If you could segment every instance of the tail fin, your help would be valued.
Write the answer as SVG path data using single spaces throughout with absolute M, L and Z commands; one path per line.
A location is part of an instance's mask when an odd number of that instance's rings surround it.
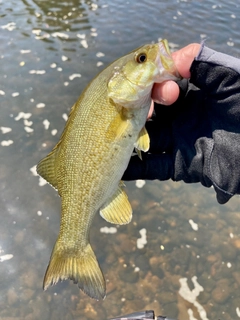
M 74 283 L 78 283 L 79 288 L 92 298 L 99 300 L 100 299 L 104 299 L 106 294 L 106 289 L 104 277 L 98 263 L 95 255 L 92 249 L 90 244 L 88 244 L 84 251 L 79 255 L 79 252 L 68 250 L 70 251 L 65 252 L 61 250 L 58 250 L 58 241 L 54 247 L 50 261 L 44 278 L 43 287 L 45 291 L 50 285 L 56 284 L 60 280 L 72 279 Z

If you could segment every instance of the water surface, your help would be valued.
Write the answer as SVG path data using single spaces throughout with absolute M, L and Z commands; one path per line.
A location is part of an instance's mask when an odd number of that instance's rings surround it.
M 238 57 L 240 48 L 239 29 L 240 6 L 231 1 L 171 1 L 49 1 L 4 1 L 0 1 L 0 69 L 0 212 L 1 216 L 0 233 L 0 319 L 9 319 L 106 319 L 121 314 L 147 309 L 154 309 L 156 313 L 180 320 L 233 319 L 240 317 L 240 238 L 239 225 L 240 221 L 239 198 L 234 198 L 225 206 L 217 205 L 213 189 L 206 189 L 198 185 L 168 182 L 147 182 L 141 189 L 133 182 L 127 184 L 127 191 L 134 210 L 134 218 L 130 225 L 119 227 L 111 226 L 97 215 L 91 230 L 91 241 L 107 281 L 107 299 L 97 302 L 84 295 L 72 282 L 66 281 L 43 292 L 42 281 L 59 228 L 60 199 L 54 190 L 37 177 L 34 169 L 37 162 L 48 153 L 58 140 L 65 123 L 68 112 L 85 86 L 99 71 L 116 58 L 141 45 L 167 37 L 173 50 L 184 46 L 191 42 L 199 42 L 205 39 L 209 47 Z

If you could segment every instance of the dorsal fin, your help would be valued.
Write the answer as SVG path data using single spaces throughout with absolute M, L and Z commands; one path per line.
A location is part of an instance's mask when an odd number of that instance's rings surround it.
M 38 163 L 37 168 L 37 173 L 41 176 L 51 185 L 57 190 L 58 190 L 57 180 L 57 176 L 55 171 L 56 163 L 56 159 L 58 151 L 58 148 L 59 144 L 57 144 L 53 150 L 44 158 Z
M 71 115 L 74 111 L 76 107 L 77 103 L 75 103 L 72 107 L 67 120 L 64 131 L 62 133 L 58 143 L 55 146 L 51 152 L 37 164 L 37 173 L 41 176 L 54 188 L 59 191 L 58 188 L 57 182 L 56 167 L 56 159 L 58 154 L 59 148 L 66 132 L 66 128 L 69 124 Z

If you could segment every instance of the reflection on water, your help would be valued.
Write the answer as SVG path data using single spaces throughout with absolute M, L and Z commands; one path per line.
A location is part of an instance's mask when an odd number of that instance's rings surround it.
M 0 319 L 106 319 L 114 316 L 144 309 L 155 309 L 157 313 L 181 320 L 190 319 L 237 319 L 240 315 L 240 265 L 239 198 L 232 199 L 229 204 L 222 206 L 217 204 L 213 190 L 204 189 L 199 186 L 168 182 L 147 182 L 143 187 L 139 181 L 137 188 L 134 181 L 126 185 L 134 211 L 133 221 L 129 225 L 121 227 L 111 226 L 97 215 L 91 231 L 92 243 L 107 280 L 107 299 L 98 303 L 85 296 L 71 281 L 65 281 L 43 293 L 42 280 L 59 227 L 60 200 L 55 191 L 36 176 L 34 167 L 38 161 L 46 155 L 57 142 L 71 106 L 90 79 L 109 62 L 136 47 L 159 38 L 167 38 L 174 49 L 181 47 L 190 42 L 207 38 L 207 44 L 213 48 L 239 57 L 239 4 L 223 0 L 220 5 L 211 0 L 195 2 L 187 1 L 127 1 L 4 1 L 0 1 L 0 35 L 1 39 L 0 60 L 1 64 L 0 85 L 0 157 L 0 207 L 1 213 L 0 236 Z

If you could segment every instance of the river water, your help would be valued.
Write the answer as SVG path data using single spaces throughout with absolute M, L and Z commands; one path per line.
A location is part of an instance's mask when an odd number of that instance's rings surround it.
M 90 80 L 110 62 L 138 46 L 163 38 L 168 38 L 172 51 L 191 42 L 201 42 L 204 38 L 209 47 L 238 57 L 240 50 L 239 26 L 240 6 L 232 1 L 156 1 L 114 1 L 104 0 L 94 1 L 18 0 L 0 1 L 0 162 L 0 319 L 42 319 L 106 319 L 122 314 L 149 309 L 173 319 L 185 320 L 240 319 L 240 201 L 237 196 L 224 206 L 217 205 L 213 189 L 206 189 L 198 185 L 168 182 L 127 182 L 127 192 L 134 210 L 133 222 L 126 226 L 117 227 L 107 224 L 99 215 L 95 218 L 91 231 L 91 242 L 107 280 L 107 296 L 105 300 L 97 302 L 84 295 L 71 281 L 65 281 L 45 291 L 42 290 L 42 281 L 59 228 L 60 199 L 55 191 L 36 175 L 35 164 L 48 153 L 58 140 L 71 107 Z

